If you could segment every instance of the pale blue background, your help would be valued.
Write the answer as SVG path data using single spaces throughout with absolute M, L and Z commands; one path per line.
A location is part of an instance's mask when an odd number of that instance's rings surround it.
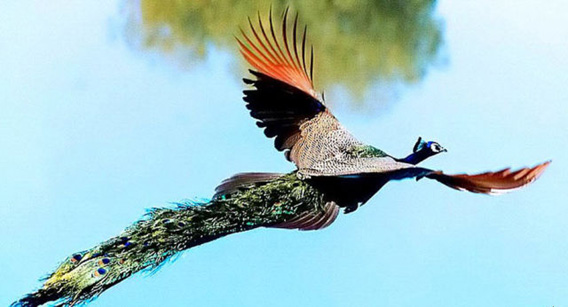
M 538 182 L 524 190 L 497 198 L 456 192 L 431 181 L 391 183 L 356 213 L 341 217 L 325 231 L 305 232 L 262 229 L 232 236 L 191 250 L 152 277 L 135 276 L 104 293 L 92 306 L 560 306 L 568 305 L 568 162 L 568 4 L 565 0 L 533 1 L 484 1 L 439 1 L 437 12 L 445 21 L 445 51 L 449 62 L 445 67 L 431 70 L 423 83 L 405 90 L 390 108 L 372 116 L 340 107 L 335 113 L 355 135 L 394 155 L 406 155 L 418 135 L 438 141 L 450 152 L 426 162 L 426 166 L 452 172 L 495 170 L 507 166 L 521 167 L 552 159 L 554 163 Z M 85 249 L 117 233 L 139 217 L 149 207 L 193 197 L 208 197 L 221 179 L 240 171 L 288 171 L 293 170 L 250 120 L 241 100 L 240 71 L 233 52 L 211 49 L 206 59 L 183 71 L 157 55 L 131 50 L 120 34 L 120 5 L 113 1 L 2 1 L 0 8 L 0 260 L 0 305 L 4 306 L 40 285 L 37 280 L 73 251 Z

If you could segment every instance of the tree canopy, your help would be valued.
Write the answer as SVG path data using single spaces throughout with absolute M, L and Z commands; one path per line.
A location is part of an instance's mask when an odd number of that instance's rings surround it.
M 362 97 L 372 84 L 381 83 L 391 84 L 400 82 L 413 84 L 421 80 L 432 65 L 438 62 L 443 39 L 443 22 L 434 13 L 436 0 L 330 0 L 304 1 L 298 0 L 254 1 L 222 0 L 211 1 L 201 0 L 142 0 L 127 3 L 127 27 L 129 40 L 142 50 L 153 50 L 172 58 L 181 65 L 206 57 L 209 45 L 236 53 L 238 49 L 234 36 L 239 34 L 239 27 L 248 30 L 246 16 L 255 17 L 258 12 L 265 18 L 271 5 L 275 16 L 279 16 L 286 6 L 299 13 L 300 22 L 308 25 L 308 41 L 314 46 L 315 58 L 315 84 L 317 89 L 330 89 L 336 86 L 344 87 L 352 95 Z

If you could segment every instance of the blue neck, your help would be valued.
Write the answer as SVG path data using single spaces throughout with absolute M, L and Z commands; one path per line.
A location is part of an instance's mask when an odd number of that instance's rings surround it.
M 408 164 L 416 165 L 422 161 L 426 159 L 430 156 L 427 152 L 423 151 L 417 151 L 419 152 L 415 152 L 402 159 L 398 159 L 399 162 L 410 163 Z

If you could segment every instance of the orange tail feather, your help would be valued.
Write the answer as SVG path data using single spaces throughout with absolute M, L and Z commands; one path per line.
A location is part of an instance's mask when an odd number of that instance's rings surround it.
M 426 177 L 437 180 L 445 185 L 458 190 L 469 191 L 475 193 L 492 194 L 492 195 L 504 193 L 521 188 L 535 181 L 544 171 L 552 161 L 548 161 L 531 168 L 523 168 L 512 172 L 509 168 L 494 172 L 488 172 L 479 174 L 471 175 L 466 174 L 448 175 L 441 172 L 435 172 L 426 176 Z

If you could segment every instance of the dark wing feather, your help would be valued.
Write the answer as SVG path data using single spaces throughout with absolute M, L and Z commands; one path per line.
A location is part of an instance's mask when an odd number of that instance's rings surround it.
M 293 218 L 283 223 L 278 224 L 270 226 L 272 228 L 299 229 L 300 230 L 317 230 L 322 229 L 328 226 L 334 222 L 337 217 L 339 213 L 339 206 L 333 202 L 327 202 L 321 210 L 317 210 L 312 212 L 307 212 Z
M 436 172 L 426 175 L 427 178 L 434 179 L 452 188 L 459 190 L 466 190 L 474 193 L 491 194 L 500 194 L 521 188 L 535 181 L 544 171 L 550 163 L 549 161 L 530 168 L 523 168 L 516 171 L 512 171 L 508 168 L 495 172 L 489 172 L 473 175 L 464 174 L 452 175 L 447 175 L 441 172 Z
M 265 135 L 270 138 L 275 137 L 275 147 L 279 150 L 290 149 L 300 137 L 300 126 L 305 122 L 316 116 L 319 112 L 323 112 L 327 109 L 320 101 L 300 90 L 288 84 L 261 73 L 250 70 L 255 77 L 256 75 L 256 80 L 246 80 L 247 83 L 251 83 L 256 89 L 244 91 L 245 96 L 244 99 L 247 103 L 246 107 L 250 110 L 250 115 L 254 118 L 258 120 L 257 126 L 264 129 Z

